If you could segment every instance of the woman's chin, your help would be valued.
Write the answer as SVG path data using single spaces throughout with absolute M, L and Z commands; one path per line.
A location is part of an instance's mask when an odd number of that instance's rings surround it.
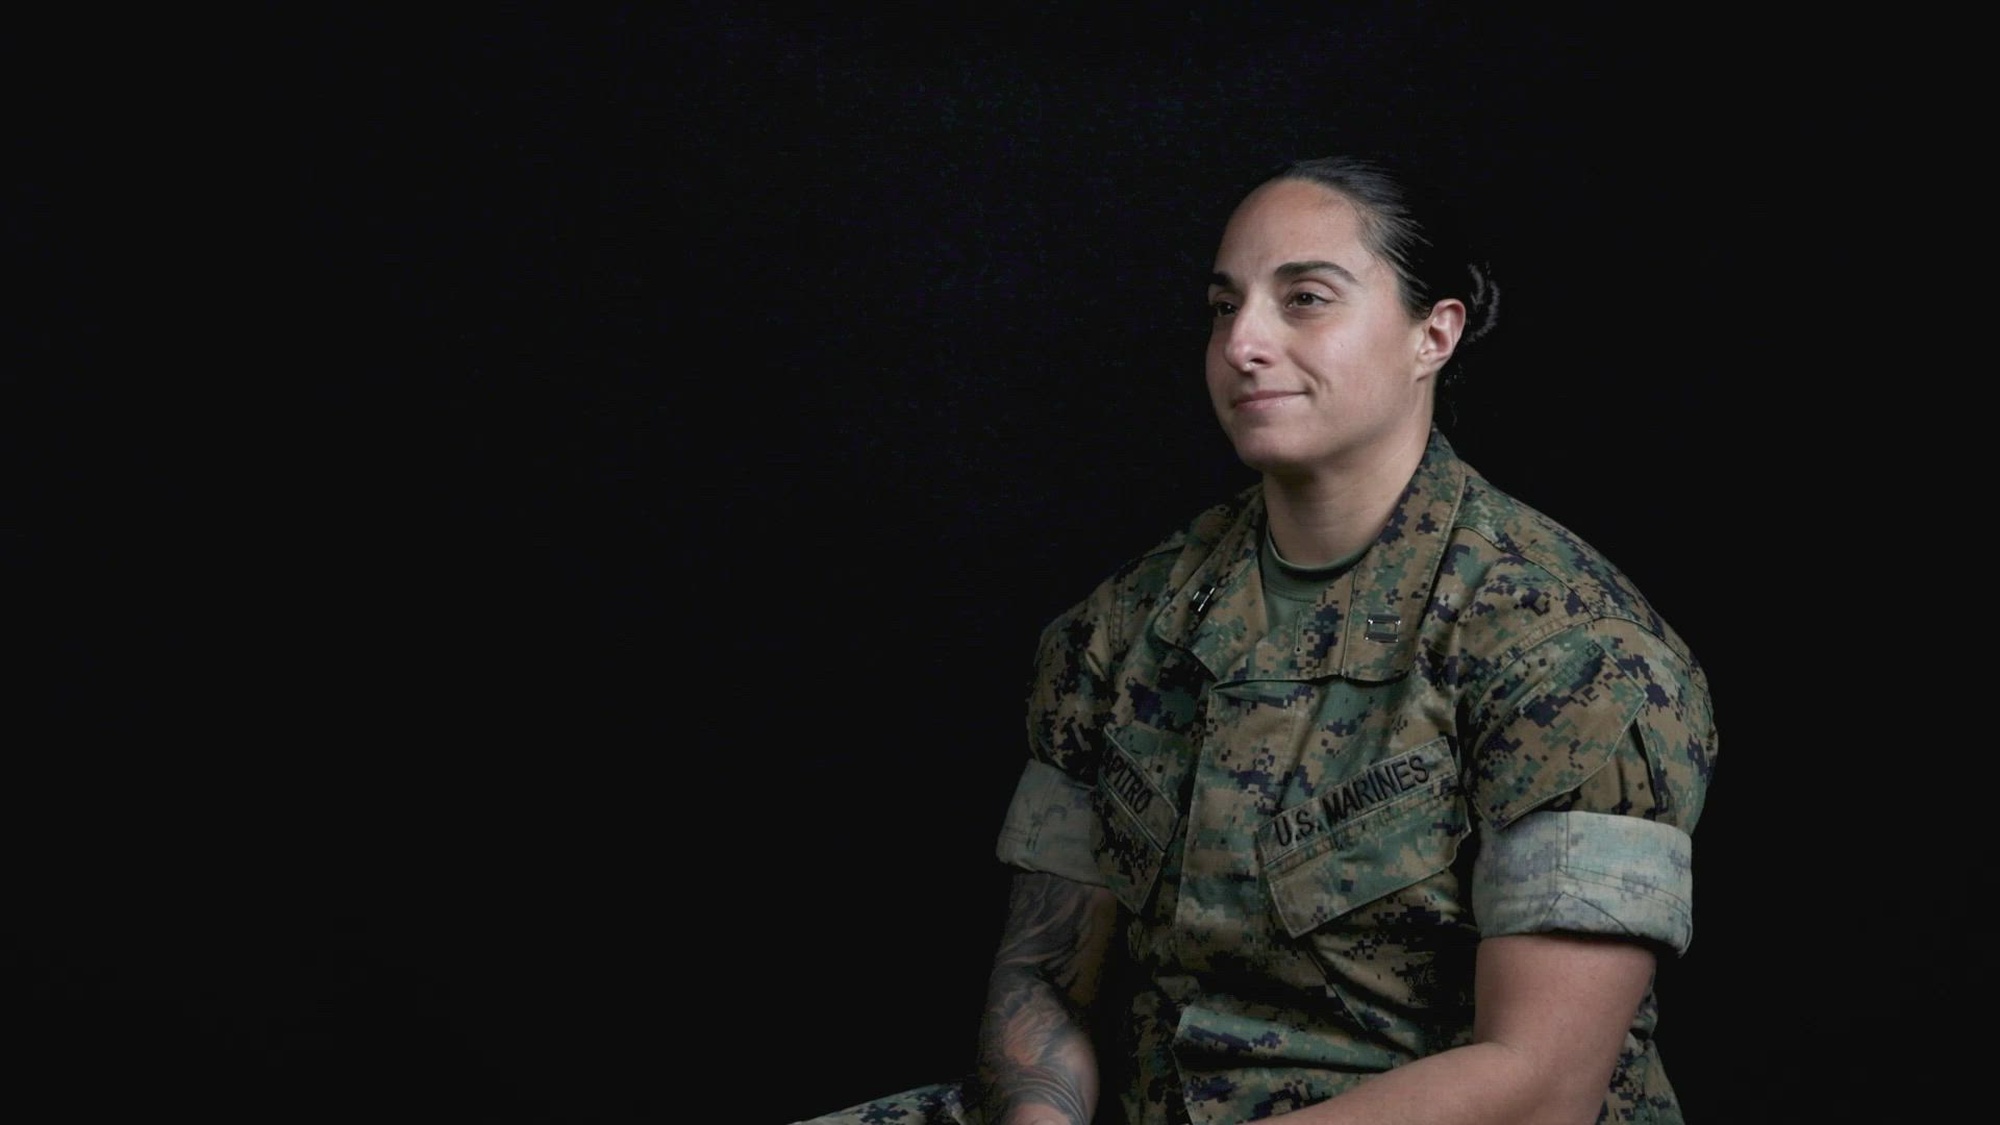
M 1286 478 L 1310 475 L 1310 462 L 1295 452 L 1273 443 L 1249 441 L 1235 443 L 1235 450 L 1240 461 L 1246 466 L 1265 475 Z

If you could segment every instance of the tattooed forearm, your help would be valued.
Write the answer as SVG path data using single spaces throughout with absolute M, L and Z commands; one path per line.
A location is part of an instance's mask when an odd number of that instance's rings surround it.
M 1097 1073 L 1087 1019 L 1113 926 L 1116 904 L 1108 892 L 1046 875 L 1021 875 L 1015 879 L 1006 926 L 989 983 L 987 1011 L 981 1025 L 980 1066 L 985 1111 L 992 1122 L 1089 1122 L 1097 1095 Z
M 1094 996 L 1112 921 L 1109 892 L 1045 875 L 1022 875 L 1013 882 L 1007 922 L 995 963 L 996 973 L 1007 970 L 1031 973 L 1057 986 L 1080 1008 Z

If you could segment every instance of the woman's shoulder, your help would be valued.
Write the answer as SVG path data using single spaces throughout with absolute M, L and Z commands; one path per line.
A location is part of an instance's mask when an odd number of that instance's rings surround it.
M 1239 539 L 1245 526 L 1255 526 L 1262 518 L 1261 491 L 1253 485 L 1203 509 L 1141 551 L 1129 557 L 1099 581 L 1086 597 L 1075 603 L 1054 623 L 1073 622 L 1082 617 L 1103 618 L 1130 623 L 1142 618 L 1177 591 L 1220 548 Z
M 1631 577 L 1604 552 L 1549 513 L 1499 488 L 1477 472 L 1468 472 L 1463 499 L 1454 525 L 1455 569 L 1469 582 L 1490 597 L 1512 605 L 1536 605 L 1541 599 L 1558 599 L 1569 615 L 1598 620 L 1626 622 L 1679 648 L 1682 642 Z

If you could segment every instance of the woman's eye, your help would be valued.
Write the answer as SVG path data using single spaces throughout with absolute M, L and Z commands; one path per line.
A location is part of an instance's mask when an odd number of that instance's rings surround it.
M 1308 306 L 1327 303 L 1325 298 L 1319 294 L 1311 292 L 1300 292 L 1293 294 L 1290 298 L 1290 303 L 1295 306 Z
M 1237 306 L 1229 301 L 1218 299 L 1214 299 L 1209 302 L 1211 314 L 1217 318 L 1233 315 L 1237 310 Z

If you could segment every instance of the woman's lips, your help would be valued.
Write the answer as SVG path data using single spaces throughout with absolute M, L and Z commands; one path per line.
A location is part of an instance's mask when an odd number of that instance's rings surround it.
M 1280 402 L 1301 396 L 1304 392 L 1270 390 L 1272 391 L 1259 391 L 1236 397 L 1231 404 L 1238 409 L 1254 411 L 1267 409 Z

